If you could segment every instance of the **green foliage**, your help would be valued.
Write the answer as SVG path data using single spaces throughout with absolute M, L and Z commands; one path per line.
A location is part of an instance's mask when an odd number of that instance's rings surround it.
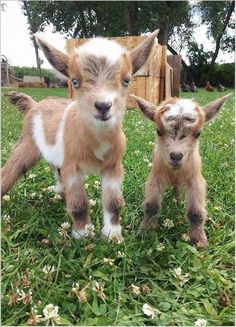
M 39 71 L 37 68 L 33 67 L 27 67 L 11 66 L 11 70 L 12 70 L 11 74 L 18 78 L 22 78 L 25 76 L 39 76 Z M 51 82 L 54 83 L 58 82 L 59 79 L 58 79 L 53 71 L 48 69 L 42 69 L 42 77 L 49 77 Z
M 234 86 L 235 80 L 235 63 L 226 63 L 224 64 L 215 64 L 213 73 L 212 80 L 219 82 L 225 86 L 230 86 L 230 87 Z
M 55 201 L 53 192 L 45 189 L 54 183 L 53 174 L 48 171 L 46 163 L 42 161 L 22 178 L 9 192 L 10 200 L 3 202 L 2 239 L 2 309 L 1 313 L 2 325 L 27 325 L 30 310 L 35 305 L 40 316 L 44 307 L 50 303 L 58 306 L 62 325 L 112 325 L 135 326 L 153 325 L 170 326 L 192 326 L 197 319 L 206 319 L 209 326 L 234 326 L 234 194 L 234 97 L 230 97 L 216 121 L 205 126 L 200 142 L 204 176 L 208 182 L 207 201 L 208 219 L 206 223 L 206 229 L 210 244 L 206 250 L 197 249 L 185 243 L 180 235 L 188 230 L 184 210 L 184 197 L 177 204 L 173 200 L 172 190 L 167 191 L 164 201 L 160 219 L 161 225 L 160 231 L 143 237 L 137 235 L 138 227 L 143 216 L 142 206 L 144 187 L 150 169 L 145 159 L 151 160 L 155 135 L 155 127 L 137 110 L 127 110 L 124 127 L 128 143 L 127 150 L 124 160 L 124 194 L 126 205 L 122 213 L 122 223 L 125 242 L 120 244 L 107 243 L 100 235 L 102 223 L 101 190 L 94 182 L 98 177 L 92 176 L 87 179 L 89 198 L 97 201 L 91 214 L 96 233 L 95 239 L 76 241 L 69 237 L 64 240 L 58 235 L 58 229 L 64 221 L 70 221 L 62 201 Z M 2 159 L 4 163 L 9 156 L 10 151 L 20 135 L 22 115 L 3 98 L 2 121 Z M 66 89 L 28 89 L 24 91 L 38 101 L 48 96 L 66 96 Z M 208 93 L 203 89 L 196 94 L 181 94 L 181 96 L 194 98 L 201 106 L 221 96 L 216 92 Z M 26 292 L 32 289 L 32 302 L 24 304 L 21 299 L 14 304 L 8 304 L 17 287 Z M 71 293 L 72 285 L 78 281 L 81 288 L 87 287 L 87 301 L 81 302 Z M 176 267 L 181 267 L 183 274 L 189 274 L 187 282 L 181 287 L 173 272 Z M 132 291 L 131 284 L 148 286 L 150 291 L 135 295 Z M 104 292 L 106 297 L 103 301 L 94 289 L 94 281 L 104 284 Z M 156 310 L 153 318 L 143 315 L 142 308 L 145 302 Z M 42 271 L 45 265 L 55 266 L 55 270 L 47 279 Z M 164 228 L 162 224 L 165 218 L 173 220 L 175 227 L 170 229 Z M 104 257 L 114 259 L 114 264 L 110 265 L 103 261 Z M 45 320 L 37 325 L 47 325 Z M 32 178 L 31 173 L 37 175 Z M 47 239 L 47 243 L 41 241 Z M 118 251 L 123 252 L 121 256 Z
M 231 1 L 199 1 L 198 6 L 202 20 L 202 22 L 208 26 L 208 36 L 213 38 L 216 41 L 217 38 L 222 31 L 225 20 L 226 17 L 231 5 Z M 234 51 L 235 47 L 235 31 L 234 33 L 235 26 L 234 17 L 232 17 L 230 21 L 226 30 L 224 31 L 220 47 L 223 51 L 230 52 Z

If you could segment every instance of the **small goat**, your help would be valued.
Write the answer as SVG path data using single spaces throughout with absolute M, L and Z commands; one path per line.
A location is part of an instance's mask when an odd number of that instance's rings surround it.
M 204 225 L 206 218 L 205 202 L 206 188 L 206 184 L 201 172 L 201 161 L 198 140 L 202 130 L 204 123 L 214 118 L 214 117 L 230 94 L 229 94 L 201 108 L 192 100 L 186 99 L 171 98 L 161 103 L 159 107 L 153 105 L 138 97 L 132 95 L 136 100 L 143 113 L 151 120 L 155 123 L 158 135 L 153 157 L 153 166 L 146 185 L 144 205 L 145 215 L 140 227 L 140 232 L 147 230 L 157 229 L 159 227 L 157 218 L 160 211 L 162 197 L 167 186 L 174 186 L 177 190 L 184 188 L 186 193 L 187 209 L 187 216 L 190 224 L 190 228 L 188 237 L 191 244 L 196 244 L 200 247 L 204 247 L 208 244 L 206 235 L 204 229 Z
M 45 55 L 54 68 L 71 80 L 75 91 L 75 100 L 55 98 L 48 98 L 38 103 L 30 97 L 20 93 L 12 93 L 8 95 L 9 101 L 19 107 L 24 115 L 22 137 L 16 145 L 10 158 L 2 169 L 1 195 L 5 194 L 20 177 L 23 173 L 36 164 L 38 160 L 42 157 L 54 168 L 57 180 L 56 191 L 65 194 L 67 209 L 73 220 L 73 229 L 72 234 L 76 239 L 88 234 L 86 225 L 90 226 L 89 211 L 89 206 L 84 185 L 85 175 L 97 172 L 101 175 L 102 179 L 104 218 L 103 234 L 108 237 L 121 236 L 121 228 L 119 220 L 119 212 L 124 203 L 121 190 L 123 176 L 122 159 L 126 146 L 126 142 L 122 127 L 122 119 L 124 115 L 129 82 L 132 76 L 146 61 L 151 51 L 158 31 L 155 31 L 138 46 L 132 50 L 128 51 L 116 42 L 102 38 L 94 38 L 77 48 L 72 55 L 67 55 L 59 51 L 40 38 L 38 41 Z

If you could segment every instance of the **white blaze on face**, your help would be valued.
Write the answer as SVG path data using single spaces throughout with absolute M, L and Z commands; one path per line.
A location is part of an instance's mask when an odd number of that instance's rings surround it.
M 105 57 L 111 65 L 115 64 L 119 59 L 121 55 L 125 53 L 126 49 L 117 43 L 117 42 L 103 38 L 98 37 L 100 38 L 95 38 L 90 40 L 82 45 L 76 48 L 76 52 L 79 54 L 88 55 L 93 55 L 97 57 Z
M 168 122 L 176 121 L 182 119 L 188 119 L 188 123 L 195 123 L 198 117 L 198 113 L 197 113 L 195 105 L 193 101 L 188 99 L 180 99 L 174 104 L 168 104 L 165 106 L 169 109 L 164 112 L 164 113 L 162 117 L 162 121 L 164 125 L 168 125 Z

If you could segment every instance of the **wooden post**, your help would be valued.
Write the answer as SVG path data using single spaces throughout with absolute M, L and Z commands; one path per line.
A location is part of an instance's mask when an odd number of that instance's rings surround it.
M 167 61 L 170 66 L 172 67 L 173 71 L 173 91 L 172 96 L 174 96 L 178 97 L 179 95 L 180 81 L 181 67 L 182 57 L 178 55 L 168 55 L 167 57 Z

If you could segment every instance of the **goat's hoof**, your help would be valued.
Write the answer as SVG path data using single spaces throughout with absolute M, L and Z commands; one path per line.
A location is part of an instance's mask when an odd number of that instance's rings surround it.
M 156 230 L 156 232 L 159 228 L 160 227 L 158 222 L 156 218 L 144 218 L 144 219 L 141 223 L 140 227 L 139 228 L 139 234 L 144 234 L 146 232 L 150 232 L 148 231 Z
M 109 239 L 108 240 L 120 243 L 124 240 L 121 232 L 122 230 L 121 226 L 118 224 L 113 224 L 115 225 L 110 224 L 108 225 L 104 225 L 104 226 L 101 231 L 103 236 L 104 236 Z
M 198 233 L 193 235 L 192 233 L 192 236 L 190 231 L 189 238 L 189 242 L 191 245 L 195 245 L 198 248 L 204 248 L 208 246 L 208 242 L 207 237 L 204 231 L 200 232 L 202 233 Z

